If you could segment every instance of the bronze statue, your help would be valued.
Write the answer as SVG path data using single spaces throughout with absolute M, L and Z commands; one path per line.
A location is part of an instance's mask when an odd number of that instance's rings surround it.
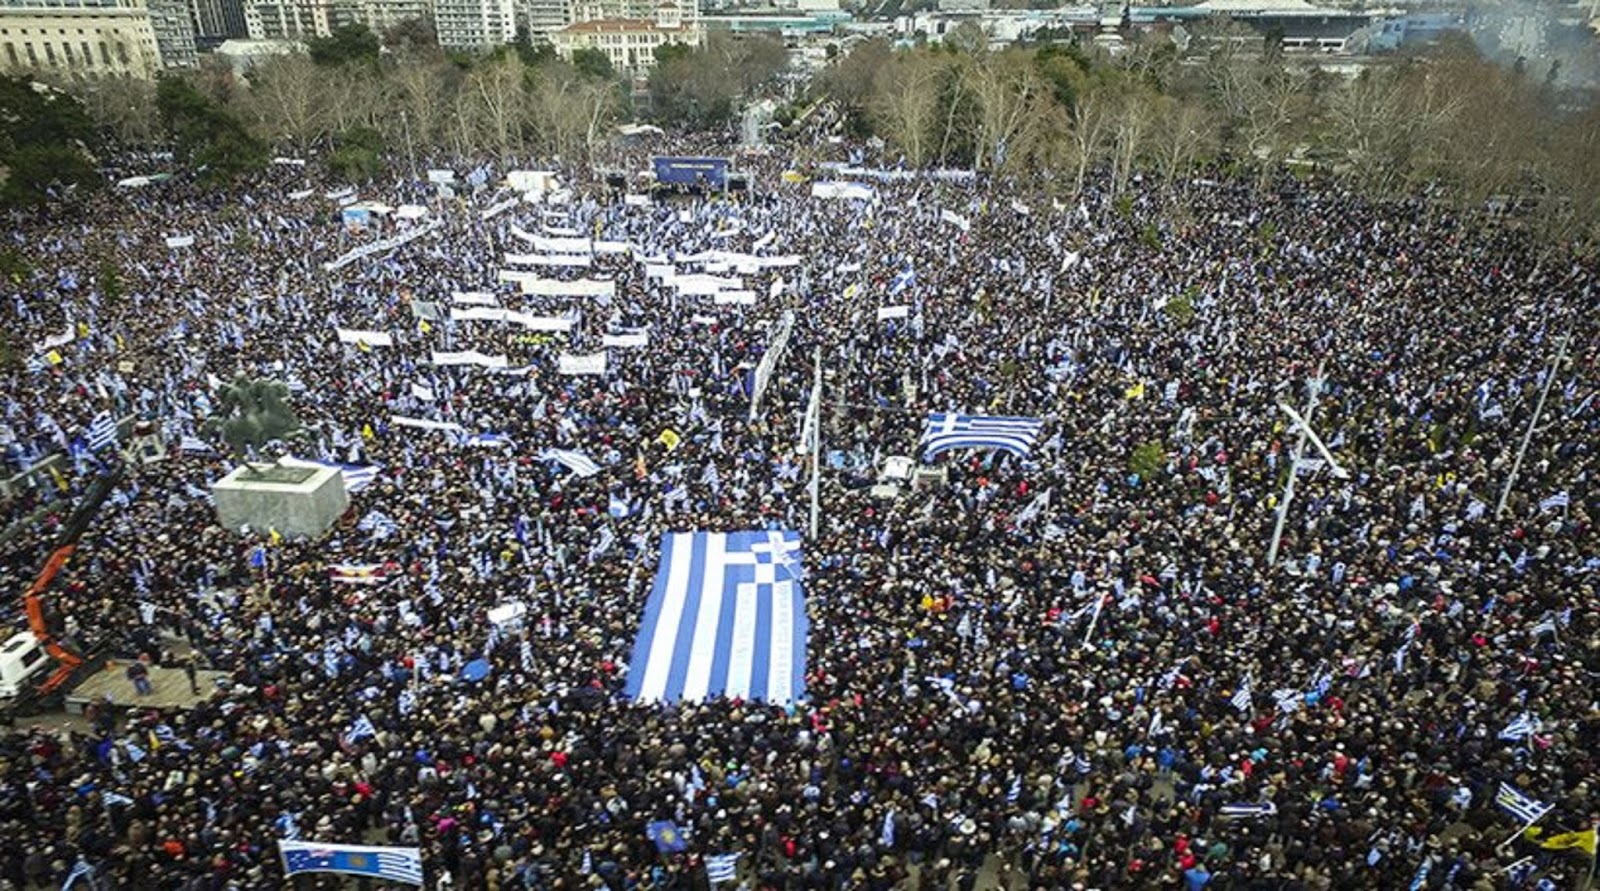
M 233 382 L 222 387 L 220 395 L 220 412 L 207 423 L 211 429 L 219 429 L 224 440 L 240 460 L 247 460 L 253 451 L 273 441 L 289 442 L 304 440 L 306 433 L 286 401 L 288 390 L 284 384 L 264 379 L 253 379 L 241 373 Z

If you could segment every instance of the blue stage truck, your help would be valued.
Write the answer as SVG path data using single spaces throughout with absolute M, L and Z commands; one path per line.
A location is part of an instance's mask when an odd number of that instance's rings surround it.
M 657 156 L 652 159 L 655 176 L 658 184 L 671 185 L 697 186 L 721 189 L 726 188 L 730 161 L 726 158 L 665 156 Z

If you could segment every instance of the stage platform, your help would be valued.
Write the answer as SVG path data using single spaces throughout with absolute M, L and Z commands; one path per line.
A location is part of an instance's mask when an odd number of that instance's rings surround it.
M 65 696 L 66 712 L 79 715 L 90 702 L 109 700 L 115 706 L 189 710 L 218 693 L 216 680 L 228 677 L 226 672 L 202 669 L 197 672 L 196 681 L 201 691 L 199 695 L 192 694 L 186 672 L 181 668 L 151 666 L 148 673 L 153 692 L 144 696 L 138 695 L 132 682 L 126 675 L 127 660 L 110 660 L 103 669 L 80 684 Z

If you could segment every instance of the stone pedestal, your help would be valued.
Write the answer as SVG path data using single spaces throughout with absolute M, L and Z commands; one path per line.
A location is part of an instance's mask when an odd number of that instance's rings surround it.
M 292 468 L 271 468 L 272 477 L 253 479 L 249 467 L 240 467 L 214 484 L 212 488 L 218 519 L 222 526 L 236 531 L 244 525 L 261 534 L 275 528 L 283 536 L 318 537 L 334 524 L 349 506 L 341 472 L 331 468 L 319 468 L 300 471 Z M 296 476 L 306 474 L 298 483 L 292 479 L 280 480 L 277 475 Z M 291 475 L 283 472 L 292 470 L 299 471 Z

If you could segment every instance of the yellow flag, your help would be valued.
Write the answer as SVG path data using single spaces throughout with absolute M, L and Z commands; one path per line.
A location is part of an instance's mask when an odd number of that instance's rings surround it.
M 87 337 L 90 331 L 89 327 L 85 322 L 79 321 L 77 324 L 77 332 L 79 337 Z
M 669 452 L 676 449 L 679 445 L 681 441 L 681 436 L 676 432 L 670 428 L 665 428 L 657 438 L 656 442 L 663 444 Z
M 432 327 L 426 319 L 418 318 L 418 327 L 421 333 L 428 334 L 432 332 Z
M 269 544 L 273 546 L 280 545 L 283 539 L 280 533 L 274 528 L 270 528 L 269 533 Z
M 54 465 L 48 468 L 54 482 L 60 491 L 65 492 L 70 488 L 68 482 Z
M 855 297 L 859 290 L 859 286 L 855 284 L 851 284 L 844 289 L 843 297 L 846 299 L 850 299 Z
M 51 365 L 58 366 L 64 362 L 64 359 L 60 353 L 56 350 L 51 350 L 46 354 L 45 358 Z
M 362 435 L 364 439 L 372 440 L 375 436 L 374 432 L 370 424 L 364 424 L 362 430 Z
M 796 170 L 785 170 L 781 175 L 782 182 L 792 184 L 796 184 L 806 182 L 806 176 Z
M 366 353 L 371 353 L 371 346 L 363 340 L 358 340 L 356 344 L 359 351 Z
M 1541 839 L 1542 830 L 1537 827 L 1532 827 L 1525 832 L 1527 838 L 1536 842 L 1543 848 L 1549 850 L 1561 850 L 1575 848 L 1582 850 L 1592 857 L 1596 855 L 1597 830 L 1593 827 L 1586 831 L 1560 833 Z
M 123 337 L 119 334 L 115 334 L 114 337 L 118 350 L 124 349 L 124 341 Z
M 149 747 L 151 751 L 157 751 L 160 747 L 160 741 L 154 730 L 151 730 L 148 737 Z
M 1140 381 L 1133 386 L 1128 388 L 1125 392 L 1125 396 L 1127 400 L 1135 400 L 1143 398 L 1145 391 L 1145 386 L 1144 382 Z

